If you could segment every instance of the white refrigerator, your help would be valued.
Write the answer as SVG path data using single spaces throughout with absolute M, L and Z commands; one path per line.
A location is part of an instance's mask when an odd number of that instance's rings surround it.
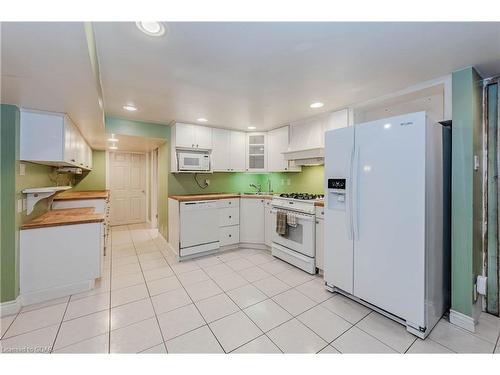
M 325 255 L 324 276 L 327 289 L 339 292 L 405 325 L 408 331 L 422 338 L 426 337 L 444 313 L 448 303 L 449 265 L 449 192 L 450 130 L 428 119 L 425 112 L 418 112 L 328 131 L 325 136 Z

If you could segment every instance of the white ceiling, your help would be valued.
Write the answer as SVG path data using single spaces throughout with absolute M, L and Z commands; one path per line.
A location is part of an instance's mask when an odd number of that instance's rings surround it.
M 1 27 L 1 102 L 17 105 L 28 108 L 67 113 L 79 127 L 84 136 L 93 147 L 105 147 L 103 112 L 98 103 L 98 96 L 94 77 L 91 68 L 83 23 L 8 23 L 2 22 Z
M 486 76 L 500 73 L 500 23 L 167 23 L 168 35 L 155 39 L 141 33 L 133 23 L 108 23 L 94 23 L 104 98 L 104 110 L 108 115 L 167 124 L 174 120 L 193 122 L 200 117 L 207 117 L 209 125 L 241 129 L 253 124 L 259 129 L 267 129 L 325 111 L 336 109 L 378 97 L 449 73 L 464 66 L 474 65 Z M 93 147 L 102 148 L 105 144 L 103 115 L 98 103 L 98 93 L 91 67 L 83 23 L 1 23 L 1 101 L 31 108 L 69 113 Z M 134 103 L 140 109 L 133 113 L 124 111 L 121 105 Z M 309 103 L 320 100 L 326 105 L 319 110 L 309 109 Z
M 267 129 L 325 111 L 341 108 L 354 103 L 360 102 L 447 74 L 464 66 L 476 65 L 484 75 L 500 73 L 500 23 L 188 23 L 167 23 L 168 35 L 155 39 L 141 33 L 133 23 L 94 23 L 103 84 L 106 113 L 116 116 L 165 123 L 175 120 L 191 122 L 200 117 L 208 118 L 209 124 L 223 127 L 245 129 L 249 124 L 261 129 Z M 125 113 L 121 106 L 131 102 L 140 108 L 136 113 Z M 320 111 L 309 109 L 309 103 L 320 100 L 326 104 Z

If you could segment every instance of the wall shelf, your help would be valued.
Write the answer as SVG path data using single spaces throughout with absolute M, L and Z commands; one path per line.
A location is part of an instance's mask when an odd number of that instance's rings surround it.
M 27 215 L 31 214 L 33 210 L 36 203 L 41 200 L 49 197 L 60 191 L 71 189 L 71 186 L 56 186 L 54 187 L 49 187 L 31 188 L 25 189 L 21 192 L 27 195 Z

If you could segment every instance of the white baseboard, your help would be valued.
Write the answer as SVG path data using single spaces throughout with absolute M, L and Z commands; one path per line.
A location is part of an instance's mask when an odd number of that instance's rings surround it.
M 450 322 L 451 323 L 455 325 L 473 333 L 475 332 L 475 328 L 476 324 L 474 318 L 453 310 L 450 310 L 449 318 Z
M 19 296 L 14 300 L 1 303 L 0 304 L 0 317 L 9 316 L 7 315 L 17 314 L 20 310 L 22 306 L 21 301 L 21 297 Z
M 78 293 L 84 292 L 93 289 L 95 284 L 95 280 L 87 280 L 80 282 L 76 283 L 43 290 L 41 290 L 23 294 L 20 297 L 23 306 L 29 305 L 50 300 L 67 296 Z

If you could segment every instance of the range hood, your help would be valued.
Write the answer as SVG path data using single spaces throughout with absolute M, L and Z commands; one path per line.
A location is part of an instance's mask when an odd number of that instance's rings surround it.
M 296 166 L 324 165 L 324 147 L 315 147 L 317 148 L 312 148 L 300 150 L 290 151 L 283 152 L 285 160 L 293 162 Z

